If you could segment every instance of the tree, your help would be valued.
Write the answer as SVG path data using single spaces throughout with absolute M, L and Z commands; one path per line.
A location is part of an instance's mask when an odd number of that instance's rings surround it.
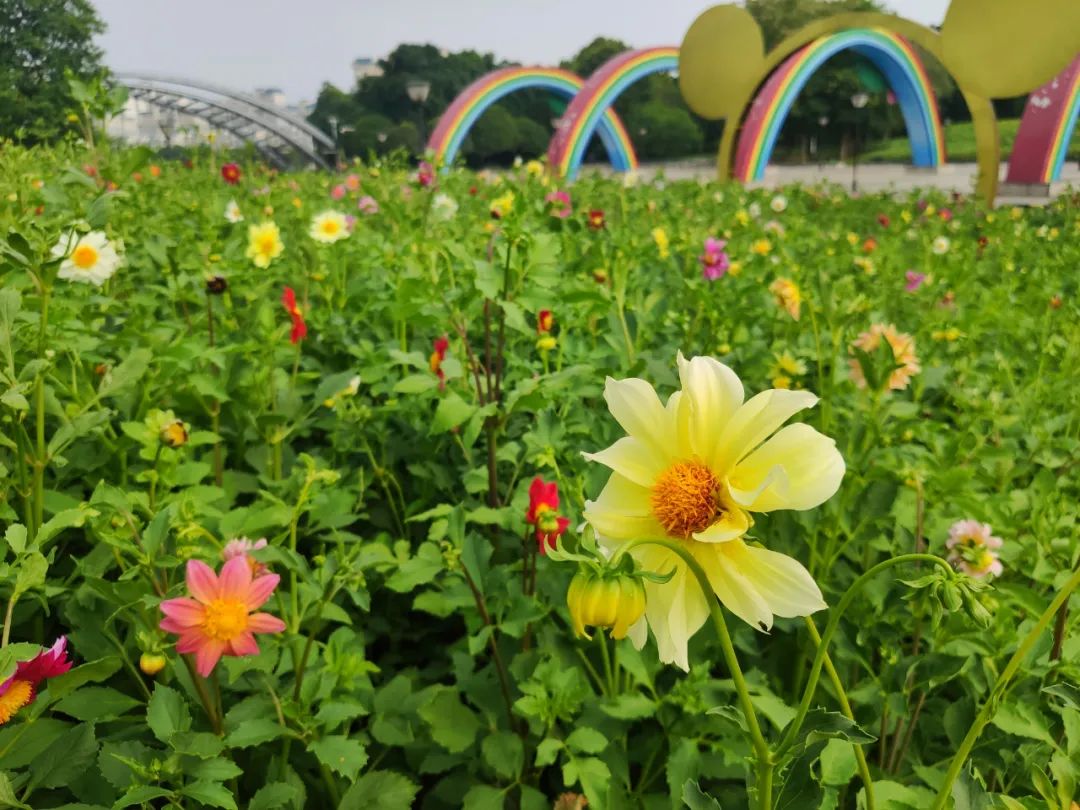
M 651 101 L 628 112 L 626 121 L 639 157 L 650 160 L 662 160 L 700 154 L 703 147 L 703 137 L 702 132 L 686 109 L 667 105 L 659 101 Z
M 17 137 L 33 142 L 52 139 L 68 128 L 67 115 L 77 110 L 64 71 L 68 71 L 77 79 L 87 81 L 105 72 L 101 64 L 102 52 L 93 42 L 93 37 L 104 32 L 105 27 L 88 0 L 0 0 L 0 136 Z
M 518 133 L 514 117 L 506 109 L 499 105 L 494 105 L 482 115 L 471 131 L 466 144 L 466 153 L 480 163 L 488 163 L 496 161 L 504 162 L 514 157 L 518 143 Z

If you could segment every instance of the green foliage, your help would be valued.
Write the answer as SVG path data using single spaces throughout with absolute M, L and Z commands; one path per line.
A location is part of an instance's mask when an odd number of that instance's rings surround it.
M 657 643 L 574 638 L 565 599 L 575 560 L 592 548 L 575 530 L 609 474 L 583 457 L 623 435 L 604 407 L 605 377 L 652 380 L 665 398 L 678 386 L 675 353 L 718 356 L 741 376 L 748 396 L 778 384 L 815 391 L 822 400 L 801 418 L 835 440 L 848 468 L 839 493 L 817 509 L 756 514 L 750 541 L 803 562 L 830 607 L 812 617 L 819 631 L 866 569 L 919 548 L 945 555 L 950 526 L 962 517 L 989 523 L 1001 538 L 1002 577 L 981 581 L 921 564 L 870 577 L 840 620 L 828 650 L 854 720 L 826 670 L 777 765 L 772 795 L 782 808 L 865 806 L 859 756 L 865 754 L 878 808 L 930 808 L 951 759 L 984 705 L 994 710 L 951 793 L 956 807 L 1059 808 L 1076 799 L 1080 746 L 1080 646 L 1074 600 L 1057 634 L 1038 639 L 1006 691 L 991 691 L 1013 653 L 1077 565 L 1078 358 L 1075 200 L 1066 196 L 1042 208 L 991 211 L 934 193 L 850 198 L 826 186 L 770 192 L 687 182 L 624 184 L 587 174 L 570 188 L 574 213 L 558 220 L 544 201 L 554 184 L 524 167 L 492 178 L 453 170 L 425 189 L 396 158 L 354 164 L 342 178 L 243 165 L 240 185 L 226 187 L 209 155 L 186 168 L 139 152 L 79 151 L 72 145 L 6 151 L 0 179 L 16 196 L 0 210 L 0 598 L 7 640 L 0 652 L 0 683 L 65 634 L 74 668 L 40 684 L 35 700 L 0 727 L 0 804 L 13 807 L 428 808 L 551 807 L 557 799 L 598 808 L 745 807 L 755 791 L 748 727 L 723 650 L 707 627 L 692 635 L 689 673 L 659 663 Z M 281 578 L 262 610 L 286 621 L 284 632 L 257 634 L 258 654 L 224 657 L 204 680 L 160 625 L 162 600 L 186 595 L 185 565 L 197 559 L 220 571 L 225 543 L 237 537 L 268 540 L 249 560 Z M 781 617 L 767 634 L 725 615 L 765 742 L 776 749 L 797 716 L 815 650 L 808 626 Z M 123 247 L 125 262 L 100 288 L 63 279 L 53 245 L 83 220 Z M 534 477 L 557 483 L 564 547 L 539 555 L 535 526 L 525 522 Z M 913 336 L 920 368 L 903 389 L 886 388 L 898 360 L 886 343 L 860 352 L 852 344 L 876 322 Z M 262 270 L 247 258 L 247 225 L 266 219 L 280 226 L 285 252 Z M 360 216 L 346 240 L 326 245 L 311 240 L 311 217 L 327 209 Z M 723 238 L 734 265 L 719 281 L 704 280 L 698 258 L 707 235 Z M 802 289 L 800 318 L 777 306 L 769 286 L 785 277 Z M 293 345 L 281 292 L 294 289 L 309 335 Z M 673 136 L 679 112 L 650 101 L 642 106 Z M 539 312 L 553 311 L 555 348 L 537 347 Z M 661 565 L 648 571 L 646 589 L 683 586 Z M 515 201 L 495 221 L 491 204 L 512 190 Z M 230 224 L 222 212 L 233 199 L 247 219 Z M 909 268 L 929 274 L 916 291 L 906 289 Z M 589 209 L 605 211 L 605 229 L 587 227 Z M 357 210 L 360 195 L 377 200 L 377 215 Z M 646 91 L 664 97 L 671 80 L 660 76 Z M 652 229 L 664 229 L 669 255 L 661 257 Z M 454 199 L 456 214 L 434 205 L 440 193 Z M 221 275 L 228 289 L 209 292 L 206 279 Z M 187 442 L 165 441 L 179 420 Z M 343 200 L 327 198 L 338 183 L 351 186 Z
M 94 81 L 101 71 L 102 51 L 93 43 L 93 37 L 104 32 L 104 27 L 89 0 L 0 0 L 0 137 L 14 138 L 31 143 L 52 140 L 70 128 L 67 116 L 78 111 L 81 100 L 77 98 L 67 80 L 68 74 L 82 81 Z

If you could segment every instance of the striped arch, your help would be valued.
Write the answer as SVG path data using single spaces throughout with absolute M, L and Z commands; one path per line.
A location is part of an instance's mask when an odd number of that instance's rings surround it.
M 1080 117 L 1080 54 L 1066 70 L 1029 96 L 1014 143 L 1007 173 L 1007 182 L 1021 184 L 1048 184 L 1059 180 L 1073 132 Z
M 945 162 L 945 146 L 936 97 L 920 58 L 905 38 L 882 28 L 864 28 L 847 30 L 822 36 L 795 52 L 780 64 L 761 88 L 750 107 L 737 143 L 733 177 L 743 181 L 761 180 L 785 121 L 800 92 L 816 71 L 829 59 L 842 51 L 851 50 L 869 59 L 883 74 L 898 100 L 911 144 L 914 166 L 935 168 Z
M 612 113 L 612 105 L 625 89 L 647 75 L 676 70 L 678 62 L 678 49 L 674 47 L 657 47 L 629 51 L 615 56 L 595 71 L 571 102 L 559 123 L 548 149 L 549 166 L 557 174 L 572 179 L 577 173 L 590 140 L 606 116 Z
M 461 92 L 442 115 L 427 144 L 427 149 L 433 153 L 437 164 L 448 166 L 453 163 L 468 133 L 476 122 L 490 106 L 509 94 L 524 89 L 544 89 L 561 98 L 574 99 L 585 83 L 573 72 L 556 68 L 530 67 L 508 67 L 491 72 L 479 78 Z M 599 134 L 613 167 L 620 172 L 636 168 L 637 159 L 625 128 L 614 111 L 610 110 L 599 122 Z

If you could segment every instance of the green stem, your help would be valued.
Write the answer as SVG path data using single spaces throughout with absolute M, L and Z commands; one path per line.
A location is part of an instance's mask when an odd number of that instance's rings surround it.
M 826 653 L 824 659 L 824 667 L 834 689 L 843 714 L 850 721 L 855 722 L 854 714 L 840 678 L 830 658 Z M 864 752 L 860 744 L 852 744 L 857 763 L 857 768 L 866 792 L 866 810 L 875 810 L 875 802 L 872 779 Z M 821 637 L 811 617 L 804 617 L 805 624 L 816 647 L 821 647 Z
M 838 627 L 841 617 L 864 585 L 876 576 L 889 568 L 910 562 L 922 561 L 937 565 L 947 571 L 950 575 L 954 573 L 952 567 L 942 558 L 928 554 L 907 554 L 886 560 L 872 567 L 857 579 L 849 588 L 831 614 L 821 637 L 797 714 L 788 726 L 774 754 L 779 758 L 792 746 L 810 708 L 827 652 L 828 646 Z
M 0 641 L 0 648 L 6 647 L 9 641 L 14 609 L 17 600 L 17 596 L 14 592 L 8 601 L 4 622 L 2 637 Z
M 954 783 L 983 729 L 994 716 L 1009 684 L 1039 638 L 1046 629 L 1061 606 L 1066 603 L 1071 594 L 1080 584 L 1080 569 L 1077 569 L 1056 596 L 1021 643 L 998 678 L 988 698 L 973 722 L 952 761 L 933 804 L 932 810 L 943 810 L 947 804 Z
M 639 545 L 651 544 L 664 547 L 679 556 L 696 579 L 707 603 L 714 628 L 720 641 L 725 661 L 731 675 L 746 722 L 758 765 L 757 780 L 758 806 L 763 810 L 771 810 L 773 775 L 776 761 L 762 733 L 747 685 L 740 666 L 723 614 L 721 606 L 715 595 L 706 573 L 697 560 L 684 546 L 672 541 L 643 539 L 631 541 L 620 547 L 610 562 L 613 566 L 622 554 Z

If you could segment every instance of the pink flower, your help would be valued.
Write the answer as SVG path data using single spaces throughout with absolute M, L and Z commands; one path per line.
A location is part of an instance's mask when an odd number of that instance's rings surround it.
M 354 230 L 357 221 L 357 217 L 351 214 L 347 214 L 345 218 L 346 222 L 346 227 L 350 232 Z
M 726 245 L 726 240 L 718 240 L 712 236 L 705 238 L 703 254 L 699 258 L 702 268 L 703 277 L 707 280 L 714 281 L 722 277 L 730 267 L 730 260 L 724 249 Z
M 947 207 L 942 207 L 939 212 L 939 216 L 942 220 L 946 222 L 950 222 L 953 218 L 953 213 L 951 209 Z
M 1003 545 L 1002 539 L 992 535 L 992 527 L 988 524 L 968 519 L 956 522 L 950 528 L 946 545 L 950 552 L 948 557 L 949 561 L 960 570 L 972 577 L 981 579 L 989 575 L 996 577 L 1002 575 L 1003 567 L 995 551 Z
M 910 293 L 916 292 L 924 282 L 927 277 L 926 274 L 912 270 L 908 270 L 905 274 L 906 283 L 905 290 Z
M 0 685 L 0 725 L 7 723 L 20 709 L 35 701 L 38 686 L 42 681 L 68 672 L 72 664 L 67 660 L 66 637 L 60 636 L 51 648 L 40 653 L 31 660 L 18 663 L 15 673 Z
M 242 656 L 259 654 L 254 633 L 277 633 L 286 630 L 284 621 L 267 613 L 254 612 L 268 600 L 279 583 L 278 575 L 270 574 L 254 577 L 246 556 L 232 558 L 223 565 L 220 576 L 202 561 L 189 560 L 186 571 L 186 585 L 192 598 L 184 597 L 163 601 L 159 606 L 166 617 L 158 624 L 162 630 L 179 635 L 177 651 L 183 654 L 194 653 L 196 657 L 196 670 L 204 677 L 208 677 L 222 656 Z
M 358 200 L 358 209 L 367 216 L 373 215 L 379 212 L 379 206 L 376 200 L 367 194 Z
M 567 219 L 572 213 L 571 199 L 568 193 L 560 190 L 556 190 L 546 195 L 545 201 L 549 206 L 549 213 L 553 216 L 560 219 Z
M 349 174 L 346 178 L 344 183 L 347 189 L 353 191 L 359 190 L 361 183 L 360 177 L 355 174 Z
M 268 544 L 266 538 L 261 538 L 257 541 L 253 541 L 245 537 L 231 539 L 224 547 L 222 551 L 222 558 L 225 562 L 238 557 L 244 558 L 250 566 L 255 577 L 269 572 L 267 566 L 257 561 L 251 556 L 251 552 L 265 548 Z
M 329 195 L 335 200 L 339 200 L 346 196 L 347 191 L 345 185 L 339 184 L 333 187 Z

